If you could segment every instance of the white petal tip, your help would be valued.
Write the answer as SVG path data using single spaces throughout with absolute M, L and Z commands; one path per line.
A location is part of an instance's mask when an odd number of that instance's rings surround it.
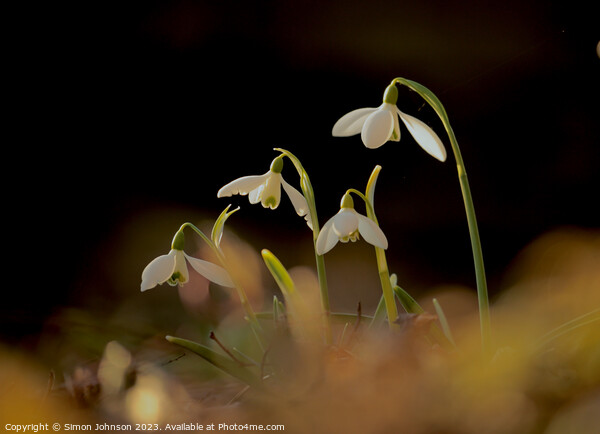
M 437 160 L 441 162 L 445 162 L 447 158 L 447 155 L 445 149 L 441 144 L 438 148 L 430 149 L 428 149 L 423 146 L 422 146 L 425 151 L 430 155 L 434 157 Z
M 328 252 L 333 248 L 333 246 L 328 248 L 326 247 L 317 247 L 316 252 L 319 256 L 323 256 L 324 255 Z

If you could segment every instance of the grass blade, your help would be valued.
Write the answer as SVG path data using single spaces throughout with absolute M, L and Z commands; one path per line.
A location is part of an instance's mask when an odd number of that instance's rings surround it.
M 264 390 L 264 386 L 259 377 L 246 368 L 242 366 L 237 362 L 226 357 L 203 345 L 186 339 L 170 336 L 166 336 L 166 340 L 190 351 L 198 355 L 220 370 L 259 390 Z

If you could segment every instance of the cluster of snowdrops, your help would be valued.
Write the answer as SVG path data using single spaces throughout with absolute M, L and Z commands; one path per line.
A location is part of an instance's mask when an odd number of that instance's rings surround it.
M 304 336 L 331 347 L 333 340 L 331 322 L 333 314 L 330 310 L 324 256 L 338 244 L 361 239 L 374 246 L 382 291 L 380 302 L 371 320 L 373 324 L 387 324 L 391 332 L 400 330 L 398 303 L 405 309 L 403 314 L 418 315 L 425 313 L 415 299 L 399 286 L 395 275 L 389 273 L 385 253 L 388 243 L 385 233 L 379 226 L 374 207 L 374 190 L 381 166 L 375 166 L 364 192 L 349 188 L 342 197 L 339 212 L 327 220 L 322 227 L 318 219 L 313 190 L 308 174 L 297 157 L 286 149 L 275 148 L 280 153 L 272 162 L 268 171 L 261 175 L 244 176 L 229 183 L 218 190 L 217 196 L 247 195 L 251 204 L 261 203 L 264 208 L 276 209 L 281 201 L 281 188 L 285 191 L 299 216 L 304 218 L 313 235 L 315 258 L 320 294 L 319 328 Z M 365 146 L 374 150 L 389 141 L 399 141 L 401 136 L 401 122 L 416 141 L 428 154 L 443 162 L 448 157 L 443 142 L 430 127 L 418 119 L 399 110 L 397 106 L 398 86 L 406 86 L 420 95 L 437 113 L 447 132 L 457 163 L 460 184 L 463 192 L 477 279 L 482 344 L 484 352 L 489 352 L 490 319 L 484 268 L 474 210 L 462 157 L 443 105 L 429 89 L 413 81 L 396 77 L 385 90 L 382 104 L 375 108 L 363 108 L 352 111 L 338 120 L 333 127 L 332 134 L 338 138 L 360 134 Z M 249 325 L 260 347 L 264 349 L 267 339 L 259 318 L 265 317 L 264 313 L 255 312 L 243 287 L 235 278 L 230 263 L 220 245 L 226 220 L 240 208 L 231 210 L 229 205 L 215 221 L 210 236 L 191 223 L 183 223 L 173 238 L 170 252 L 151 261 L 142 272 L 141 290 L 145 291 L 160 284 L 183 285 L 189 280 L 188 264 L 198 273 L 218 285 L 235 289 Z M 272 312 L 267 316 L 274 321 L 284 320 L 296 326 L 311 323 L 308 317 L 315 318 L 314 312 L 309 312 L 289 273 L 273 253 L 263 249 L 262 256 L 268 269 L 281 290 L 284 302 L 275 297 Z M 260 380 L 246 372 L 246 366 L 201 344 L 168 335 L 166 340 L 191 350 L 221 369 L 252 385 L 260 386 Z M 187 229 L 191 230 L 211 248 L 218 263 L 211 262 L 188 255 L 185 251 L 185 237 L 183 232 Z M 435 304 L 438 323 L 432 324 L 427 333 L 429 339 L 441 345 L 452 345 L 452 337 L 441 307 Z M 282 175 L 283 163 L 287 157 L 299 174 L 300 190 L 284 180 Z M 355 198 L 365 203 L 366 215 L 357 212 L 354 207 Z

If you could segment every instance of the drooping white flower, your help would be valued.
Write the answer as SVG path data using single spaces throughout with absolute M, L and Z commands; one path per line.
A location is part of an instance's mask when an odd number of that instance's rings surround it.
M 349 194 L 345 194 L 342 200 L 342 205 L 340 210 L 337 214 L 327 221 L 321 230 L 317 239 L 316 248 L 318 254 L 323 255 L 334 247 L 338 241 L 345 242 L 351 241 L 354 242 L 359 239 L 359 233 L 368 242 L 373 245 L 387 250 L 388 243 L 384 233 L 374 221 L 367 217 L 359 213 L 354 209 L 353 202 Z
M 332 130 L 332 136 L 345 137 L 361 133 L 362 140 L 366 147 L 373 149 L 381 146 L 388 141 L 400 141 L 400 134 L 399 119 L 402 121 L 417 143 L 428 153 L 440 161 L 445 161 L 447 154 L 444 146 L 437 134 L 426 124 L 414 117 L 400 111 L 396 105 L 398 91 L 395 85 L 390 85 L 386 90 L 382 105 L 376 108 L 363 108 L 355 110 L 345 115 L 336 122 Z
M 263 175 L 247 176 L 237 179 L 227 184 L 220 189 L 217 194 L 219 198 L 232 196 L 236 194 L 247 195 L 251 204 L 261 203 L 264 208 L 276 209 L 279 205 L 281 198 L 281 187 L 283 187 L 296 211 L 299 216 L 304 217 L 309 227 L 312 229 L 312 223 L 308 205 L 304 196 L 296 189 L 284 180 L 281 174 L 283 160 L 279 156 L 273 162 L 269 171 Z
M 145 291 L 165 282 L 172 286 L 185 284 L 189 279 L 189 272 L 187 266 L 188 262 L 194 270 L 209 280 L 222 286 L 230 287 L 234 287 L 232 280 L 225 269 L 213 263 L 189 256 L 182 250 L 183 240 L 183 233 L 180 231 L 175 235 L 170 252 L 168 254 L 157 257 L 146 266 L 142 273 L 141 291 Z
M 189 273 L 186 262 L 190 264 L 194 270 L 209 280 L 222 286 L 231 287 L 235 287 L 229 275 L 225 269 L 213 263 L 189 256 L 183 250 L 171 249 L 168 254 L 157 257 L 146 266 L 142 273 L 141 291 L 145 291 L 165 282 L 172 286 L 185 284 L 189 279 Z

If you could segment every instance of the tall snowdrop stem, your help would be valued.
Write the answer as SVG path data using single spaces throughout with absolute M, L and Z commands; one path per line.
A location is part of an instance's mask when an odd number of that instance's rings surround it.
M 386 257 L 385 250 L 379 247 L 375 246 L 375 250 L 378 269 L 388 321 L 390 329 L 394 330 L 399 328 L 399 325 L 394 322 L 398 317 L 398 311 L 392 286 Z M 348 189 L 346 193 L 353 193 L 360 197 L 365 203 L 367 212 L 367 216 L 377 224 L 378 224 L 372 203 L 363 193 L 355 189 Z M 377 166 L 373 172 L 375 177 L 375 179 L 381 167 Z M 368 184 L 374 188 L 374 180 L 372 184 Z
M 262 339 L 262 328 L 253 309 L 246 293 L 233 271 L 231 266 L 220 248 L 196 226 L 194 224 L 187 222 L 180 227 L 179 232 L 183 231 L 185 228 L 189 227 L 212 249 L 220 263 L 227 272 L 231 278 L 241 303 L 242 307 L 245 311 L 246 317 L 251 326 L 253 331 L 260 345 L 264 350 L 264 345 Z
M 474 261 L 478 298 L 482 347 L 485 356 L 489 356 L 491 352 L 491 323 L 487 285 L 481 245 L 476 216 L 469 184 L 465 167 L 458 143 L 449 121 L 447 114 L 441 102 L 430 90 L 418 83 L 402 78 L 395 78 L 391 83 L 404 85 L 416 92 L 435 110 L 442 122 L 447 132 L 456 161 L 459 180 L 466 213 Z
M 300 183 L 303 194 L 307 202 L 309 209 L 313 231 L 313 244 L 320 291 L 323 321 L 324 338 L 327 345 L 332 345 L 332 335 L 330 321 L 331 314 L 325 265 L 323 256 L 317 253 L 316 244 L 320 229 L 317 214 L 314 193 L 310 180 L 307 173 L 304 169 L 298 158 L 288 151 L 280 148 L 275 148 L 275 150 L 280 152 L 291 160 L 295 167 L 300 177 Z

